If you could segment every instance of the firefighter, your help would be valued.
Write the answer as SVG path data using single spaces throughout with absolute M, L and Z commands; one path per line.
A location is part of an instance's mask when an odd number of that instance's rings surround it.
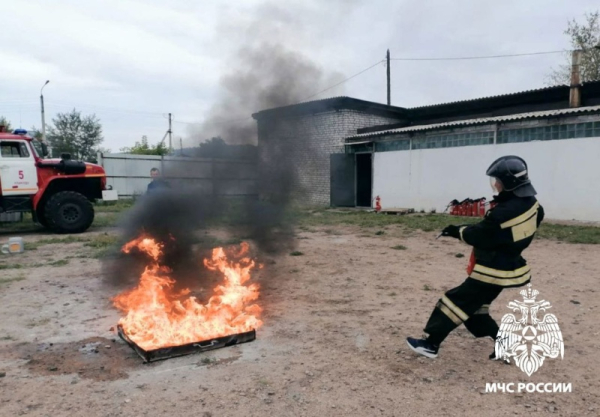
M 437 303 L 423 331 L 429 336 L 423 339 L 407 338 L 408 346 L 418 354 L 431 358 L 437 357 L 440 345 L 452 330 L 462 324 L 476 337 L 491 337 L 495 342 L 499 327 L 489 313 L 489 307 L 503 289 L 523 286 L 529 283 L 531 276 L 530 268 L 521 254 L 530 244 L 544 216 L 544 210 L 535 197 L 536 191 L 531 183 L 526 162 L 518 156 L 504 156 L 493 162 L 486 173 L 490 178 L 490 182 L 495 195 L 494 200 L 497 204 L 494 208 L 488 211 L 481 222 L 468 226 L 449 226 L 443 229 L 441 236 L 454 237 L 473 247 L 473 251 L 467 272 L 469 277 L 460 285 L 446 292 Z M 489 359 L 496 359 L 493 352 Z

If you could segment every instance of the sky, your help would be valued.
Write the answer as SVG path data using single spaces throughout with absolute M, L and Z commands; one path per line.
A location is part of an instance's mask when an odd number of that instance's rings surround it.
M 392 58 L 429 58 L 495 55 L 567 50 L 571 44 L 564 32 L 570 19 L 582 20 L 585 13 L 600 9 L 597 0 L 529 1 L 452 0 L 404 1 L 314 0 L 260 1 L 130 0 L 23 0 L 0 2 L 3 23 L 0 38 L 0 115 L 8 118 L 14 127 L 41 127 L 39 92 L 46 79 L 51 81 L 43 90 L 47 125 L 57 113 L 78 109 L 85 115 L 95 114 L 103 125 L 104 147 L 115 152 L 146 135 L 152 144 L 162 140 L 168 128 L 167 113 L 173 114 L 173 146 L 193 146 L 213 134 L 203 129 L 218 108 L 235 116 L 251 117 L 265 101 L 253 99 L 252 73 L 269 78 L 273 72 L 260 72 L 269 65 L 271 51 L 286 51 L 305 60 L 308 69 L 286 78 L 285 83 L 296 84 L 307 94 L 289 96 L 294 100 L 344 95 L 382 103 L 386 102 L 386 69 L 383 63 L 342 84 L 315 96 L 319 92 L 383 60 L 389 47 Z M 565 63 L 565 53 L 496 59 L 452 61 L 391 61 L 391 105 L 412 107 L 522 91 L 546 86 L 551 69 Z M 233 100 L 231 86 L 240 70 L 247 82 L 238 86 L 241 98 L 232 111 L 221 104 Z M 247 60 L 246 51 L 265 50 L 259 59 Z M 313 81 L 315 67 L 323 75 Z

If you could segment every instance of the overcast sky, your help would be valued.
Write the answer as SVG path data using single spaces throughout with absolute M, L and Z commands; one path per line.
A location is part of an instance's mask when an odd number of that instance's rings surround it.
M 563 33 L 568 21 L 600 8 L 597 0 L 546 1 L 542 0 L 496 0 L 360 1 L 356 0 L 218 1 L 177 0 L 163 1 L 100 0 L 8 1 L 0 1 L 0 15 L 3 23 L 0 35 L 0 115 L 7 116 L 14 126 L 40 127 L 39 93 L 44 81 L 51 80 L 44 90 L 48 123 L 56 113 L 79 109 L 85 114 L 95 113 L 102 122 L 105 140 L 103 146 L 114 151 L 132 144 L 146 134 L 151 142 L 159 142 L 167 129 L 166 113 L 174 113 L 174 137 L 189 137 L 191 123 L 201 123 L 222 94 L 220 79 L 239 63 L 240 49 L 256 38 L 303 55 L 326 74 L 350 76 L 383 59 L 388 47 L 393 58 L 421 58 L 509 54 L 569 49 L 569 40 Z M 392 63 L 392 105 L 410 107 L 501 94 L 543 87 L 549 70 L 564 62 L 564 55 L 555 55 L 469 61 L 410 62 L 396 61 Z M 382 64 L 316 98 L 343 95 L 379 102 L 386 101 L 385 68 Z M 247 109 L 248 116 L 259 110 L 250 103 Z M 307 91 L 307 97 L 323 87 L 315 84 L 315 91 Z

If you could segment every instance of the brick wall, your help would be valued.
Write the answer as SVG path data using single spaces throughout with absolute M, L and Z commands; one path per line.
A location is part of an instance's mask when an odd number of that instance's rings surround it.
M 296 168 L 296 177 L 298 181 L 298 197 L 303 203 L 311 205 L 330 206 L 330 153 L 344 153 L 344 138 L 356 134 L 356 130 L 360 128 L 398 122 L 398 119 L 368 114 L 360 111 L 347 109 L 300 116 L 274 119 L 258 119 L 258 144 L 261 157 L 268 158 L 270 146 L 280 146 L 289 157 L 289 162 Z

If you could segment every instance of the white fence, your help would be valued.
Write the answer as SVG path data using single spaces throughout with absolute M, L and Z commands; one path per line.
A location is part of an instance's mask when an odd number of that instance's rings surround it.
M 107 184 L 112 186 L 117 192 L 120 197 L 130 197 L 145 193 L 150 180 L 150 172 L 152 168 L 158 168 L 171 185 L 179 185 L 189 188 L 199 188 L 204 194 L 235 196 L 246 196 L 255 194 L 256 178 L 256 166 L 255 162 L 230 160 L 146 155 L 120 154 L 98 154 L 98 163 L 105 168 L 107 176 Z
M 600 156 L 600 137 L 477 146 L 404 151 L 378 152 L 374 154 L 373 196 L 380 195 L 382 207 L 403 207 L 428 210 L 432 209 L 443 210 L 452 199 L 477 198 L 485 196 L 489 199 L 492 193 L 485 172 L 489 165 L 497 158 L 504 155 L 519 155 L 527 161 L 532 182 L 538 193 L 538 198 L 545 210 L 547 218 L 567 220 L 600 221 L 600 171 L 597 167 Z

